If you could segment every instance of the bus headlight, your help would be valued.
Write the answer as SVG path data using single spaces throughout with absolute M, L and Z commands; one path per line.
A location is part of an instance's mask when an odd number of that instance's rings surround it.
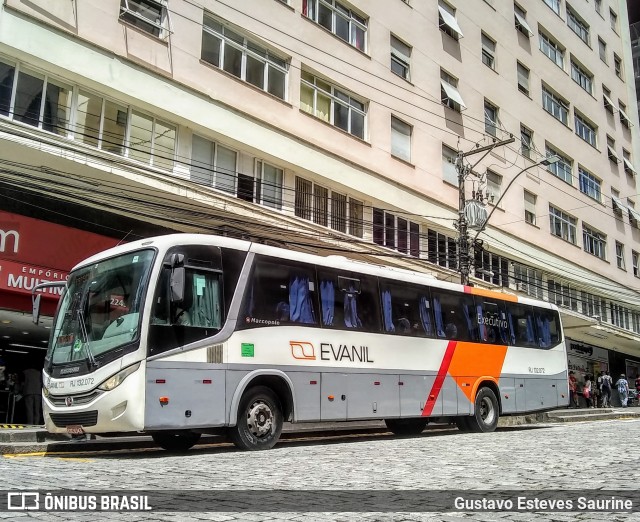
M 122 383 L 126 378 L 137 370 L 140 365 L 140 361 L 122 370 L 108 379 L 103 382 L 98 388 L 104 391 L 110 391 L 114 389 Z

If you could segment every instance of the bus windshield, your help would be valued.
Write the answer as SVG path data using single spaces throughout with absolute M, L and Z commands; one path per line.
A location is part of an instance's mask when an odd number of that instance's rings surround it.
M 140 313 L 143 305 L 155 251 L 151 250 L 141 250 L 114 257 L 77 270 L 71 274 L 55 320 L 54 330 L 47 357 L 50 364 L 65 364 L 70 362 L 87 360 L 90 367 L 98 366 L 96 358 L 137 340 L 139 335 Z

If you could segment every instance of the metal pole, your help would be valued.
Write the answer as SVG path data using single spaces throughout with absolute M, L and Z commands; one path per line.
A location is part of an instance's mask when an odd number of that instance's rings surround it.
M 459 207 L 458 230 L 459 235 L 458 242 L 458 251 L 459 267 L 461 279 L 461 284 L 468 285 L 469 281 L 469 273 L 470 269 L 469 258 L 469 241 L 465 211 L 466 201 L 465 184 L 465 180 L 467 172 L 463 164 L 463 156 L 459 152 L 456 162 L 456 168 L 458 176 L 459 200 Z

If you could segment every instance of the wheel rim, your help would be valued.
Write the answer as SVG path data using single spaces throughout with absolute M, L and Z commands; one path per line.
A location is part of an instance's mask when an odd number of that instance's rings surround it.
M 489 425 L 493 424 L 495 417 L 496 413 L 493 402 L 487 397 L 483 397 L 480 406 L 480 416 L 484 424 Z
M 264 402 L 258 401 L 250 405 L 247 412 L 247 426 L 249 430 L 255 437 L 260 438 L 266 437 L 273 432 L 274 426 L 274 417 L 273 412 L 270 406 Z

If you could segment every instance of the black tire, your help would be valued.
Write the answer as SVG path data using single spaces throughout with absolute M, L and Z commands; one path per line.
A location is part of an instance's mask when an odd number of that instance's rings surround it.
M 495 394 L 490 388 L 484 387 L 477 392 L 474 408 L 474 414 L 468 418 L 468 424 L 471 431 L 476 432 L 494 432 L 497 426 L 499 417 L 499 408 L 497 399 Z
M 455 418 L 455 423 L 458 429 L 463 432 L 467 432 L 471 431 L 471 429 L 469 425 L 469 421 L 470 417 L 468 416 L 460 416 Z
M 389 431 L 397 435 L 419 435 L 424 429 L 428 422 L 428 418 L 410 418 L 408 419 L 385 419 L 385 423 Z
M 252 451 L 270 449 L 277 443 L 283 428 L 283 414 L 279 400 L 272 390 L 263 386 L 257 386 L 246 391 L 240 401 L 236 426 L 229 428 L 229 434 L 232 441 L 239 449 Z
M 186 452 L 198 442 L 201 437 L 201 434 L 188 431 L 182 432 L 161 432 L 153 433 L 152 437 L 155 443 L 167 451 L 176 452 Z

